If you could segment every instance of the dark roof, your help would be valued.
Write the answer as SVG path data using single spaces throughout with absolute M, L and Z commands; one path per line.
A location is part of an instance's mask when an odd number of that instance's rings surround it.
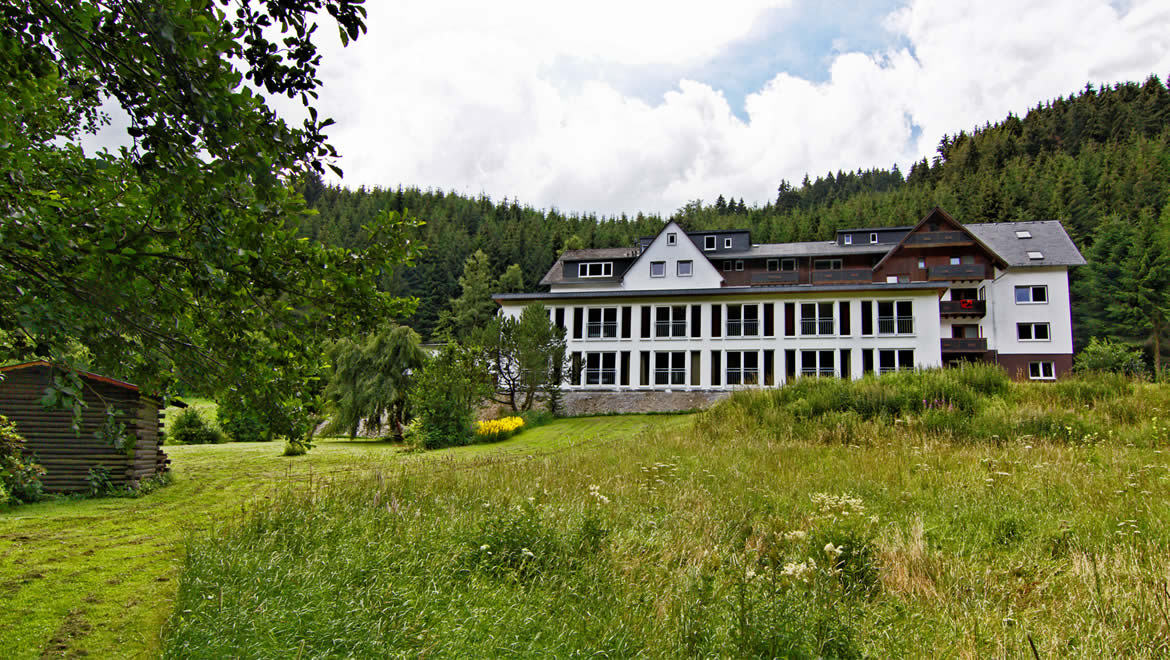
M 907 225 L 905 226 L 893 226 L 867 227 L 840 229 L 836 230 L 837 233 L 858 232 L 900 231 L 907 231 L 915 227 L 911 225 Z
M 1079 266 L 1087 263 L 1058 220 L 1019 222 L 969 224 L 964 227 L 1012 267 L 1043 266 Z M 1017 237 L 1016 231 L 1028 231 L 1033 238 L 1023 239 Z M 1043 259 L 1031 259 L 1028 255 L 1029 250 L 1039 252 L 1043 255 Z
M 567 261 L 613 260 L 618 259 L 631 259 L 637 257 L 640 249 L 633 247 L 620 247 L 616 248 L 595 248 L 576 250 L 566 250 L 550 268 L 538 284 L 545 286 L 555 284 L 562 284 L 581 281 L 595 283 L 600 281 L 611 282 L 620 280 L 623 273 L 619 273 L 617 268 L 614 269 L 614 276 L 609 278 L 590 278 L 586 280 L 579 280 L 575 278 L 568 278 L 564 276 L 563 264 Z
M 754 295 L 762 293 L 814 293 L 844 291 L 862 291 L 939 290 L 947 288 L 950 284 L 935 282 L 886 283 L 870 282 L 861 284 L 821 285 L 745 286 L 670 290 L 611 290 L 494 294 L 492 298 L 498 302 L 520 300 L 571 299 L 627 297 L 664 297 L 708 295 L 726 296 L 731 295 Z

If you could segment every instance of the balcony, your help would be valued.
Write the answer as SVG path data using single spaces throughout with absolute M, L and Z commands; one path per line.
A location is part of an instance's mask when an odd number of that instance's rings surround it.
M 959 264 L 957 265 L 947 265 L 930 267 L 928 271 L 928 278 L 932 281 L 975 280 L 989 279 L 989 267 L 981 264 Z
M 982 353 L 987 351 L 987 342 L 986 338 L 941 338 L 941 353 Z
M 940 316 L 945 317 L 975 317 L 980 318 L 986 315 L 986 302 L 982 300 L 963 299 L 956 301 L 940 301 Z
M 878 321 L 878 335 L 910 335 L 914 334 L 914 326 L 913 317 L 901 317 L 879 316 Z
M 830 335 L 834 335 L 834 321 L 832 318 L 810 319 L 806 318 L 801 320 L 801 335 L 804 336 Z
M 957 231 L 937 231 L 933 232 L 923 232 L 912 234 L 906 239 L 905 245 L 915 247 L 936 247 L 966 246 L 973 245 L 973 240 L 965 232 Z
M 796 271 L 786 271 L 780 272 L 772 271 L 774 272 L 753 273 L 750 280 L 752 285 L 776 285 L 799 284 L 799 273 Z
M 871 268 L 851 268 L 847 269 L 812 271 L 811 277 L 812 284 L 850 283 L 863 282 L 867 283 L 872 282 L 873 272 Z

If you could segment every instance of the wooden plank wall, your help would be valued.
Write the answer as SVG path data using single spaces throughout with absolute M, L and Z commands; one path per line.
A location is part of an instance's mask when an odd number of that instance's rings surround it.
M 91 468 L 101 465 L 109 469 L 111 481 L 120 485 L 134 482 L 152 476 L 167 464 L 159 443 L 159 410 L 155 403 L 140 398 L 137 392 L 111 384 L 83 378 L 85 386 L 84 399 L 88 405 L 83 411 L 80 433 L 73 432 L 71 412 L 61 410 L 47 410 L 39 403 L 51 378 L 49 367 L 37 366 L 7 372 L 0 384 L 0 412 L 14 422 L 26 442 L 26 452 L 33 454 L 47 472 L 42 479 L 46 490 L 54 492 L 84 490 L 90 487 L 87 478 Z M 112 406 L 119 411 L 119 420 L 126 425 L 127 432 L 138 437 L 133 456 L 129 456 L 95 437 L 95 433 L 104 424 L 106 406 Z

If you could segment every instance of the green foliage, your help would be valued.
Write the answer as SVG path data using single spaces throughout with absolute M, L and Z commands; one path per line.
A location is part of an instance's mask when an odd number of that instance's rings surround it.
M 306 454 L 309 448 L 303 443 L 292 439 L 286 441 L 282 454 L 283 456 L 290 457 L 301 456 Z
M 45 474 L 44 469 L 31 457 L 24 456 L 24 439 L 17 430 L 16 425 L 0 414 L 0 505 L 34 502 L 40 499 L 43 494 L 43 489 L 40 477 Z
M 515 293 L 524 292 L 525 288 L 522 270 L 518 264 L 511 264 L 500 277 L 496 288 L 498 293 Z
M 299 238 L 295 226 L 308 211 L 292 185 L 309 173 L 321 174 L 335 154 L 323 134 L 330 122 L 311 108 L 321 58 L 313 42 L 316 26 L 327 14 L 348 41 L 364 32 L 364 6 L 342 0 L 270 0 L 235 11 L 219 4 L 163 0 L 131 11 L 119 3 L 17 3 L 0 14 L 0 172 L 0 216 L 21 221 L 0 223 L 0 330 L 5 338 L 4 360 L 47 356 L 60 363 L 83 354 L 94 370 L 130 380 L 151 391 L 167 393 L 182 385 L 208 393 L 224 382 L 294 418 L 307 403 L 296 395 L 299 384 L 315 375 L 322 340 L 363 332 L 380 318 L 408 313 L 414 304 L 378 290 L 379 282 L 415 254 L 407 234 L 417 223 L 394 210 L 364 218 L 360 245 L 348 249 Z M 100 105 L 108 101 L 126 111 L 132 144 L 115 152 L 84 153 L 79 143 L 106 123 Z M 282 120 L 255 89 L 300 99 L 309 117 L 298 126 Z
M 1120 342 L 1094 337 L 1086 347 L 1076 356 L 1074 368 L 1076 372 L 1090 372 L 1115 373 L 1130 376 L 1143 376 L 1147 374 L 1146 364 L 1140 350 L 1132 348 Z
M 273 440 L 273 431 L 265 424 L 261 413 L 248 406 L 246 402 L 237 397 L 225 397 L 219 404 L 216 411 L 217 423 L 233 442 L 268 442 Z
M 495 315 L 497 307 L 491 296 L 498 287 L 499 282 L 494 276 L 489 258 L 481 249 L 467 257 L 465 262 L 463 272 L 458 281 L 461 292 L 460 296 L 451 300 L 449 307 L 440 318 L 436 334 L 446 341 L 463 341 L 469 339 L 475 331 L 485 326 Z
M 113 482 L 109 468 L 99 464 L 89 469 L 87 475 L 86 480 L 88 484 L 88 489 L 87 494 L 91 497 L 101 497 L 110 496 L 118 493 L 119 489 L 117 485 Z
M 472 424 L 476 407 L 491 393 L 490 381 L 473 350 L 454 344 L 446 344 L 440 352 L 425 362 L 408 395 L 411 408 L 418 421 L 418 428 L 414 435 L 416 446 L 426 449 L 469 444 L 473 436 Z
M 555 405 L 558 401 L 562 376 L 567 367 L 565 332 L 552 321 L 546 308 L 539 303 L 525 306 L 519 318 L 495 317 L 474 336 L 475 343 L 482 348 L 482 361 L 489 366 L 497 384 L 493 400 L 510 406 L 514 413 L 532 409 L 537 393 L 542 393 L 550 403 L 550 410 L 555 413 Z
M 168 439 L 174 443 L 181 444 L 218 444 L 226 441 L 222 432 L 208 424 L 196 410 L 188 408 L 182 410 L 169 425 L 168 434 Z
M 329 350 L 328 358 L 332 368 L 325 394 L 332 418 L 328 428 L 332 433 L 343 432 L 354 438 L 363 422 L 368 430 L 381 430 L 384 421 L 389 424 L 396 437 L 402 438 L 404 424 L 409 417 L 408 396 L 413 374 L 420 369 L 425 358 L 418 334 L 408 327 L 387 324 L 360 343 L 345 339 L 339 340 Z

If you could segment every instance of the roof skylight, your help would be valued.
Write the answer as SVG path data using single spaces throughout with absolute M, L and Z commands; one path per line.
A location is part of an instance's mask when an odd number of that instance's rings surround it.
M 1018 239 L 1029 239 L 1033 237 L 1030 231 L 1024 230 L 1018 230 L 1014 233 Z
M 1030 260 L 1040 260 L 1044 259 L 1043 253 L 1039 251 L 1028 251 L 1027 255 Z

